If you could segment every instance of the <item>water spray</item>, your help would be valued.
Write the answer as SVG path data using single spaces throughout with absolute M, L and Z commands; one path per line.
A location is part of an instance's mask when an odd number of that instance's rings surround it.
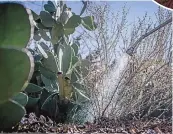
M 118 65 L 113 67 L 111 72 L 103 78 L 103 83 L 98 86 L 99 91 L 100 95 L 98 96 L 97 97 L 98 103 L 100 107 L 101 110 L 102 108 L 102 113 L 100 113 L 99 112 L 101 111 L 96 111 L 97 114 L 97 112 L 102 115 L 107 116 L 108 116 L 109 112 L 111 112 L 111 108 L 110 106 L 112 101 L 116 102 L 120 99 L 119 96 L 119 95 L 123 89 L 118 87 L 117 86 L 117 85 L 119 81 L 120 76 L 123 72 L 128 63 L 129 55 L 131 56 L 135 53 L 137 48 L 138 48 L 139 44 L 143 39 L 159 29 L 163 27 L 171 22 L 172 22 L 172 18 L 171 18 L 169 19 L 155 28 L 149 32 L 140 37 L 121 57 L 118 62 L 117 64 Z M 94 114 L 93 105 L 92 105 L 88 107 L 89 111 L 85 119 L 92 122 L 94 119 Z M 121 107 L 122 106 L 117 106 L 117 108 Z M 117 88 L 115 89 L 116 86 Z

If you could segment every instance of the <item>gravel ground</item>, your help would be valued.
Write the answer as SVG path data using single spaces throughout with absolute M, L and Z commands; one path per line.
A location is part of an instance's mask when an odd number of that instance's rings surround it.
M 56 124 L 49 118 L 46 119 L 45 117 L 41 115 L 38 119 L 35 115 L 35 114 L 32 113 L 27 116 L 29 117 L 24 117 L 21 121 L 17 126 L 12 128 L 12 130 L 8 130 L 7 132 L 11 132 L 16 133 L 14 132 L 21 133 L 34 133 L 38 132 L 45 133 L 102 133 L 131 134 L 172 134 L 172 122 L 170 121 L 162 120 L 154 119 L 156 120 L 146 121 L 138 121 L 140 120 L 132 121 L 120 121 L 116 122 L 116 121 L 105 118 L 98 119 L 93 123 L 86 122 L 84 125 L 66 124 Z

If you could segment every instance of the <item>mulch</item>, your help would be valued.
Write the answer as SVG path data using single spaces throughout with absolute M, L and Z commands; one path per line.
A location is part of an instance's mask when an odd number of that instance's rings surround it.
M 11 132 L 16 133 L 14 132 L 21 133 L 70 133 L 97 133 L 106 133 L 125 134 L 172 134 L 172 121 L 154 119 L 150 121 L 142 121 L 138 120 L 134 121 L 117 121 L 106 118 L 101 118 L 94 121 L 94 123 L 86 122 L 86 123 L 82 125 L 70 124 L 57 124 L 47 117 L 47 118 L 42 115 L 38 118 L 34 113 L 30 113 L 27 117 L 23 117 L 23 118 L 19 124 L 11 129 Z

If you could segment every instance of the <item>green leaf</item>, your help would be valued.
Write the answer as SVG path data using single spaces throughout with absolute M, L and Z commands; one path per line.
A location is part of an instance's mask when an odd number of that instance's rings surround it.
M 25 88 L 25 92 L 29 93 L 33 93 L 40 92 L 43 90 L 42 88 L 32 83 L 29 83 L 27 87 Z
M 58 94 L 56 93 L 52 93 L 54 94 L 49 95 L 49 97 L 47 97 L 47 98 L 44 102 L 41 108 L 41 109 L 45 109 L 45 108 L 47 104 L 47 102 L 48 104 L 50 100 L 56 95 Z M 48 107 L 49 107 L 49 106 L 48 105 Z
M 54 6 L 54 3 L 52 1 L 48 1 L 47 3 L 52 6 Z
M 86 86 L 82 84 L 78 83 L 73 83 L 73 88 L 75 88 L 77 90 L 78 88 L 78 91 L 75 92 L 77 93 L 75 97 L 77 99 L 75 99 L 78 104 L 81 104 L 87 102 L 89 100 L 90 100 L 87 96 L 86 90 Z
M 77 93 L 81 96 L 88 100 L 90 100 L 82 91 L 75 86 L 74 85 L 73 83 L 73 88 L 75 91 Z
M 54 4 L 49 1 L 49 4 L 45 4 L 44 7 L 44 9 L 50 13 L 55 12 L 56 12 L 56 8 L 55 8 Z
M 28 97 L 28 102 L 26 106 L 28 108 L 32 108 L 36 106 L 37 105 L 40 98 L 38 98 Z
M 76 56 L 78 55 L 78 51 L 79 49 L 78 45 L 74 44 L 71 45 L 71 46 L 73 49 L 75 53 L 75 57 Z
M 65 10 L 67 7 L 67 5 L 62 1 L 60 1 L 60 8 L 62 9 L 61 12 L 65 11 Z
M 43 51 L 50 51 L 49 47 L 43 42 L 40 42 L 40 46 L 45 50 Z
M 84 27 L 88 30 L 90 31 L 95 30 L 97 26 L 96 25 L 94 21 L 94 17 L 92 16 L 87 16 L 82 18 L 82 22 L 81 22 L 83 26 Z
M 42 75 L 41 74 L 41 78 L 44 84 L 45 84 L 45 88 L 49 90 L 49 91 L 58 90 L 58 85 L 57 80 L 52 80 L 48 79 Z
M 78 79 L 78 78 L 75 72 L 76 71 L 72 71 L 71 78 L 71 83 L 73 83 L 79 80 Z
M 52 88 L 56 90 L 56 92 L 59 91 L 59 87 L 57 79 L 56 80 L 52 80 L 51 82 L 52 86 Z
M 71 75 L 75 68 L 80 65 L 80 64 L 79 60 L 77 56 L 72 56 L 72 62 L 71 67 L 66 74 L 66 75 L 70 76 L 69 79 L 71 76 Z
M 47 91 L 57 92 L 57 90 L 51 87 L 47 87 L 46 85 L 45 89 L 49 90 Z
M 78 27 L 81 23 L 81 17 L 78 15 L 74 15 L 71 17 L 70 18 L 66 24 L 64 25 L 64 29 L 66 29 L 66 30 L 70 28 L 70 29 Z
M 21 105 L 25 107 L 28 101 L 28 96 L 25 94 L 21 92 L 12 97 L 12 101 L 13 100 L 17 102 Z
M 41 24 L 41 18 L 39 23 L 36 23 L 36 27 L 40 29 L 48 30 L 48 31 L 52 28 L 44 26 L 42 22 Z
M 52 17 L 49 13 L 45 11 L 41 11 L 40 13 L 40 17 L 42 21 L 42 24 L 47 27 L 53 27 L 54 23 L 54 19 Z
M 66 45 L 63 51 L 62 60 L 62 68 L 63 74 L 66 74 L 70 67 L 71 67 L 72 57 L 73 52 L 71 46 L 67 45 L 67 47 Z
M 42 106 L 45 101 L 45 100 L 53 93 L 44 88 L 41 94 L 40 101 L 40 108 Z
M 4 48 L 0 48 L 0 88 L 1 86 L 0 95 L 0 102 L 6 100 L 11 97 L 16 93 L 20 92 L 22 90 L 26 87 L 28 82 L 31 78 L 34 70 L 34 62 L 33 58 L 31 54 L 28 50 L 24 49 L 21 51 L 16 49 Z
M 10 100 L 0 105 L 0 129 L 9 129 L 11 128 L 21 121 L 22 117 L 26 114 L 26 110 L 18 103 L 12 100 Z
M 41 38 L 40 34 L 39 36 L 39 32 L 40 31 L 36 30 L 35 29 L 33 38 L 35 41 L 39 41 Z
M 47 54 L 42 47 L 38 44 L 37 43 L 37 47 L 38 49 L 45 59 L 49 57 L 48 56 Z
M 53 72 L 56 73 L 58 72 L 58 66 L 57 61 L 52 53 L 48 51 L 47 53 L 48 57 L 49 58 L 43 58 L 42 61 L 43 66 Z
M 47 32 L 41 29 L 39 31 L 41 35 L 42 38 L 46 41 L 50 41 L 50 37 L 45 33 Z
M 34 56 L 35 66 L 36 69 L 41 63 L 41 61 L 43 57 L 41 54 L 39 55 Z
M 72 66 L 73 66 L 77 63 L 79 62 L 79 58 L 77 56 L 73 56 L 72 59 Z M 77 66 L 76 64 L 75 68 Z
M 29 16 L 26 10 L 22 5 L 13 3 L 2 3 L 4 4 L 0 4 L 0 46 L 12 45 L 15 46 L 22 48 L 26 46 L 27 46 L 28 42 L 30 38 L 31 32 L 31 27 L 29 19 Z
M 55 23 L 52 29 L 51 34 L 51 41 L 53 45 L 57 43 L 58 42 L 60 38 L 64 33 L 63 25 L 60 23 Z
M 52 80 L 48 79 L 42 75 L 41 74 L 41 78 L 43 82 L 45 85 L 46 86 L 51 87 L 51 81 Z
M 75 32 L 75 28 L 66 28 L 68 29 L 64 29 L 64 34 L 67 36 L 74 33 Z
M 35 21 L 41 18 L 40 17 L 40 16 L 34 12 L 32 11 L 33 18 Z
M 55 73 L 52 72 L 45 68 L 41 66 L 40 67 L 40 71 L 42 75 L 48 79 L 52 80 L 56 80 L 57 78 L 55 74 Z
M 41 108 L 42 110 L 48 112 L 49 116 L 55 116 L 56 118 L 56 115 L 60 112 L 56 110 L 60 110 L 58 108 L 57 102 L 58 98 L 57 100 L 58 96 L 57 98 L 57 93 L 54 93 L 52 94 L 46 99 Z

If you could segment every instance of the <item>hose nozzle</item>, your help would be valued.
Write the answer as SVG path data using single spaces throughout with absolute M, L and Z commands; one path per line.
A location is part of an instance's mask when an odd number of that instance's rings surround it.
M 127 49 L 126 52 L 128 55 L 133 56 L 134 52 L 135 47 L 134 49 L 134 47 L 131 47 Z

